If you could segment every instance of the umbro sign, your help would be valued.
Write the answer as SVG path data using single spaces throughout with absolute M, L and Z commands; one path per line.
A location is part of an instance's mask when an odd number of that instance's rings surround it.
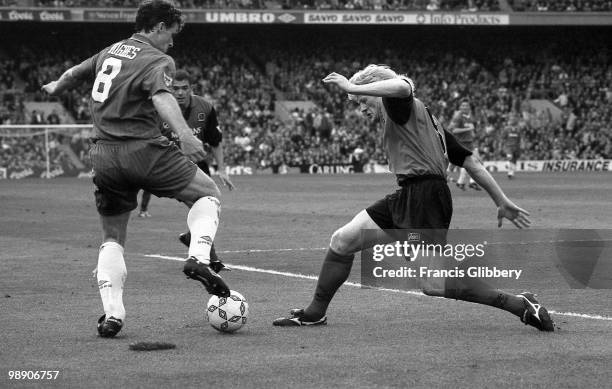
M 281 14 L 283 15 L 278 16 L 278 20 L 279 20 L 284 23 L 290 23 L 296 20 L 297 19 L 294 15 L 287 13 Z

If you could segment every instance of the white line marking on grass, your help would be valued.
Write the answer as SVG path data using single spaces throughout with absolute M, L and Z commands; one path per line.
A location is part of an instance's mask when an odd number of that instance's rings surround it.
M 277 252 L 281 252 L 304 251 L 319 251 L 328 249 L 326 248 L 289 248 L 287 249 L 256 249 L 236 250 L 232 250 L 218 251 L 218 253 L 223 254 L 246 253 L 256 253 Z
M 235 265 L 226 263 L 227 266 L 232 269 L 282 276 L 301 279 L 316 280 L 319 278 L 313 275 L 307 275 L 298 273 L 286 272 L 240 265 Z M 560 312 L 552 310 L 548 312 L 555 315 L 563 316 L 578 317 L 588 319 L 608 321 L 612 321 L 612 317 L 594 314 L 588 314 L 569 312 Z M 425 294 L 421 292 L 407 290 L 403 290 L 384 288 L 375 288 L 373 287 L 368 289 L 380 291 L 412 295 L 421 296 L 425 296 Z M 187 259 L 180 257 L 151 254 L 138 254 L 145 257 L 152 258 L 156 258 L 183 262 Z M 344 285 L 362 288 L 368 288 L 359 283 L 349 282 L 345 282 Z M 285 251 L 290 250 L 294 250 L 292 249 L 286 249 Z M 273 250 L 265 250 L 268 251 L 275 251 Z
M 570 312 L 560 312 L 551 310 L 549 313 L 557 315 L 565 316 L 576 317 L 591 319 L 608 321 L 612 321 L 612 317 L 605 316 L 593 314 L 586 314 Z
M 321 247 L 319 248 L 295 248 L 273 249 L 255 249 L 233 250 L 224 250 L 216 251 L 220 254 L 238 254 L 261 253 L 279 252 L 314 251 L 320 251 L 327 250 L 327 247 Z M 524 245 L 548 243 L 556 243 L 579 242 L 612 242 L 610 239 L 603 239 L 593 240 L 589 239 L 587 240 L 553 240 L 531 241 L 507 242 L 487 242 L 487 245 L 509 245 L 513 244 L 518 245 Z

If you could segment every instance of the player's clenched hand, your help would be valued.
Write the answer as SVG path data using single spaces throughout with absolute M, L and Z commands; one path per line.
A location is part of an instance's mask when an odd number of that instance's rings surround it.
M 54 95 L 55 94 L 57 89 L 58 81 L 52 81 L 42 86 L 41 89 L 45 92 L 50 95 Z
M 519 207 L 511 201 L 506 202 L 508 203 L 501 204 L 498 208 L 498 227 L 501 227 L 504 218 L 510 220 L 518 229 L 530 227 L 531 222 L 529 218 L 529 212 Z
M 343 90 L 343 91 L 348 92 L 351 85 L 351 84 L 347 78 L 337 73 L 333 72 L 326 76 L 323 80 L 324 83 L 330 83 L 335 84 Z
M 234 189 L 235 187 L 233 183 L 231 181 L 228 174 L 224 172 L 220 171 L 218 173 L 219 178 L 224 186 L 226 186 L 230 191 Z
M 181 147 L 183 152 L 190 160 L 194 162 L 198 162 L 205 159 L 206 155 L 203 149 L 203 143 L 199 139 L 192 135 L 188 135 L 180 138 Z

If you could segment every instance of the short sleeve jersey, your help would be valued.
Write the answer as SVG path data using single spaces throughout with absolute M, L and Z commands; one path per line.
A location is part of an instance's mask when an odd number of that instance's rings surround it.
M 115 140 L 138 139 L 151 139 L 161 136 L 160 127 L 160 120 L 152 101 L 152 96 L 160 92 L 172 92 L 170 88 L 175 72 L 175 65 L 173 59 L 153 46 L 147 38 L 139 34 L 135 34 L 128 39 L 116 43 L 83 62 L 73 70 L 73 76 L 78 79 L 93 81 L 90 104 L 96 139 Z
M 211 103 L 200 96 L 195 95 L 191 95 L 190 102 L 184 111 L 183 115 L 187 123 L 192 130 L 194 135 L 204 143 L 216 148 L 222 142 L 222 133 L 219 126 L 216 111 Z M 164 122 L 162 129 L 163 135 L 176 142 L 179 141 L 177 137 L 170 129 L 168 124 Z
M 452 134 L 446 131 L 420 100 L 412 95 L 406 98 L 382 98 L 383 143 L 384 147 L 387 152 L 391 171 L 396 174 L 403 174 L 411 176 L 434 175 L 445 176 L 446 168 L 448 161 L 462 167 L 465 158 L 473 153 L 460 145 Z
M 460 111 L 456 111 L 454 114 L 449 127 L 452 129 L 457 128 L 465 128 L 471 125 L 474 129 L 476 124 L 472 114 L 466 114 Z M 475 133 L 476 132 L 473 130 L 457 133 L 452 132 L 456 138 L 461 142 L 472 142 L 474 139 Z

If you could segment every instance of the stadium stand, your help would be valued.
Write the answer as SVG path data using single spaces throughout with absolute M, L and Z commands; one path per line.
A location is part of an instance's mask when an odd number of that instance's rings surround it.
M 264 0 L 178 0 L 181 7 L 189 9 L 307 9 L 330 10 L 353 10 L 410 11 L 420 10 L 429 11 L 495 12 L 500 10 L 502 5 L 499 0 Z M 513 11 L 523 12 L 612 12 L 612 0 L 506 0 L 501 3 L 507 3 Z M 134 8 L 138 6 L 139 0 L 37 0 L 35 5 L 42 7 L 81 7 L 104 8 Z M 0 5 L 5 6 L 15 5 L 20 3 L 16 0 L 1 0 Z
M 333 10 L 393 10 L 397 11 L 414 10 L 441 11 L 464 11 L 468 12 L 487 11 L 500 11 L 500 5 L 498 0 L 264 0 L 180 0 L 176 2 L 182 7 L 189 9 L 306 9 Z M 110 8 L 134 8 L 138 6 L 139 0 L 103 0 L 99 1 L 89 0 L 37 0 L 35 5 L 43 7 L 77 7 Z
M 379 136 L 374 128 L 363 119 L 354 104 L 347 101 L 346 96 L 320 82 L 321 78 L 333 70 L 349 75 L 368 63 L 386 63 L 397 69 L 404 69 L 415 81 L 417 95 L 427 102 L 443 123 L 448 123 L 461 97 L 470 97 L 479 124 L 479 147 L 485 160 L 504 160 L 503 140 L 510 117 L 517 116 L 522 130 L 522 159 L 612 158 L 612 72 L 609 68 L 610 50 L 600 39 L 583 45 L 551 45 L 545 49 L 536 42 L 487 47 L 486 55 L 477 54 L 488 42 L 481 42 L 476 48 L 458 47 L 439 38 L 435 49 L 427 44 L 416 44 L 409 50 L 404 49 L 402 40 L 390 41 L 383 47 L 370 43 L 367 50 L 359 50 L 359 42 L 348 40 L 332 44 L 321 40 L 309 40 L 299 34 L 276 39 L 274 46 L 256 33 L 246 42 L 243 37 L 220 34 L 203 42 L 186 34 L 184 43 L 173 54 L 179 67 L 187 68 L 194 77 L 195 92 L 213 101 L 217 107 L 225 138 L 227 165 L 243 165 L 278 170 L 280 166 L 304 167 L 313 164 L 363 164 L 367 161 L 384 162 Z M 41 84 L 59 75 L 61 71 L 95 50 L 96 41 L 77 47 L 66 45 L 64 49 L 46 50 L 44 41 L 38 47 L 33 41 L 25 50 L 20 44 L 6 49 L 12 54 L 0 62 L 0 81 L 18 92 L 4 93 L 0 107 L 0 118 L 3 124 L 28 123 L 48 123 L 49 117 L 27 109 L 25 101 L 40 101 L 47 99 L 37 90 Z M 77 123 L 90 123 L 87 86 L 62 96 L 61 102 Z M 27 146 L 28 139 L 1 140 L 3 150 L 18 150 L 2 156 L 11 163 L 40 163 L 40 150 Z M 295 108 L 284 122 L 275 113 L 275 102 L 284 100 L 314 102 L 309 109 Z M 58 143 L 70 145 L 76 155 L 85 156 L 86 142 L 78 137 L 70 140 L 58 139 Z M 543 108 L 531 100 L 546 101 L 552 109 Z M 57 160 L 65 154 L 58 150 L 52 159 Z M 18 162 L 21 154 L 27 161 Z M 34 144 L 41 139 L 29 138 Z
M 612 1 L 606 0 L 556 0 L 552 1 L 546 0 L 508 0 L 514 11 L 523 12 L 521 11 L 534 12 L 608 12 L 612 11 Z

